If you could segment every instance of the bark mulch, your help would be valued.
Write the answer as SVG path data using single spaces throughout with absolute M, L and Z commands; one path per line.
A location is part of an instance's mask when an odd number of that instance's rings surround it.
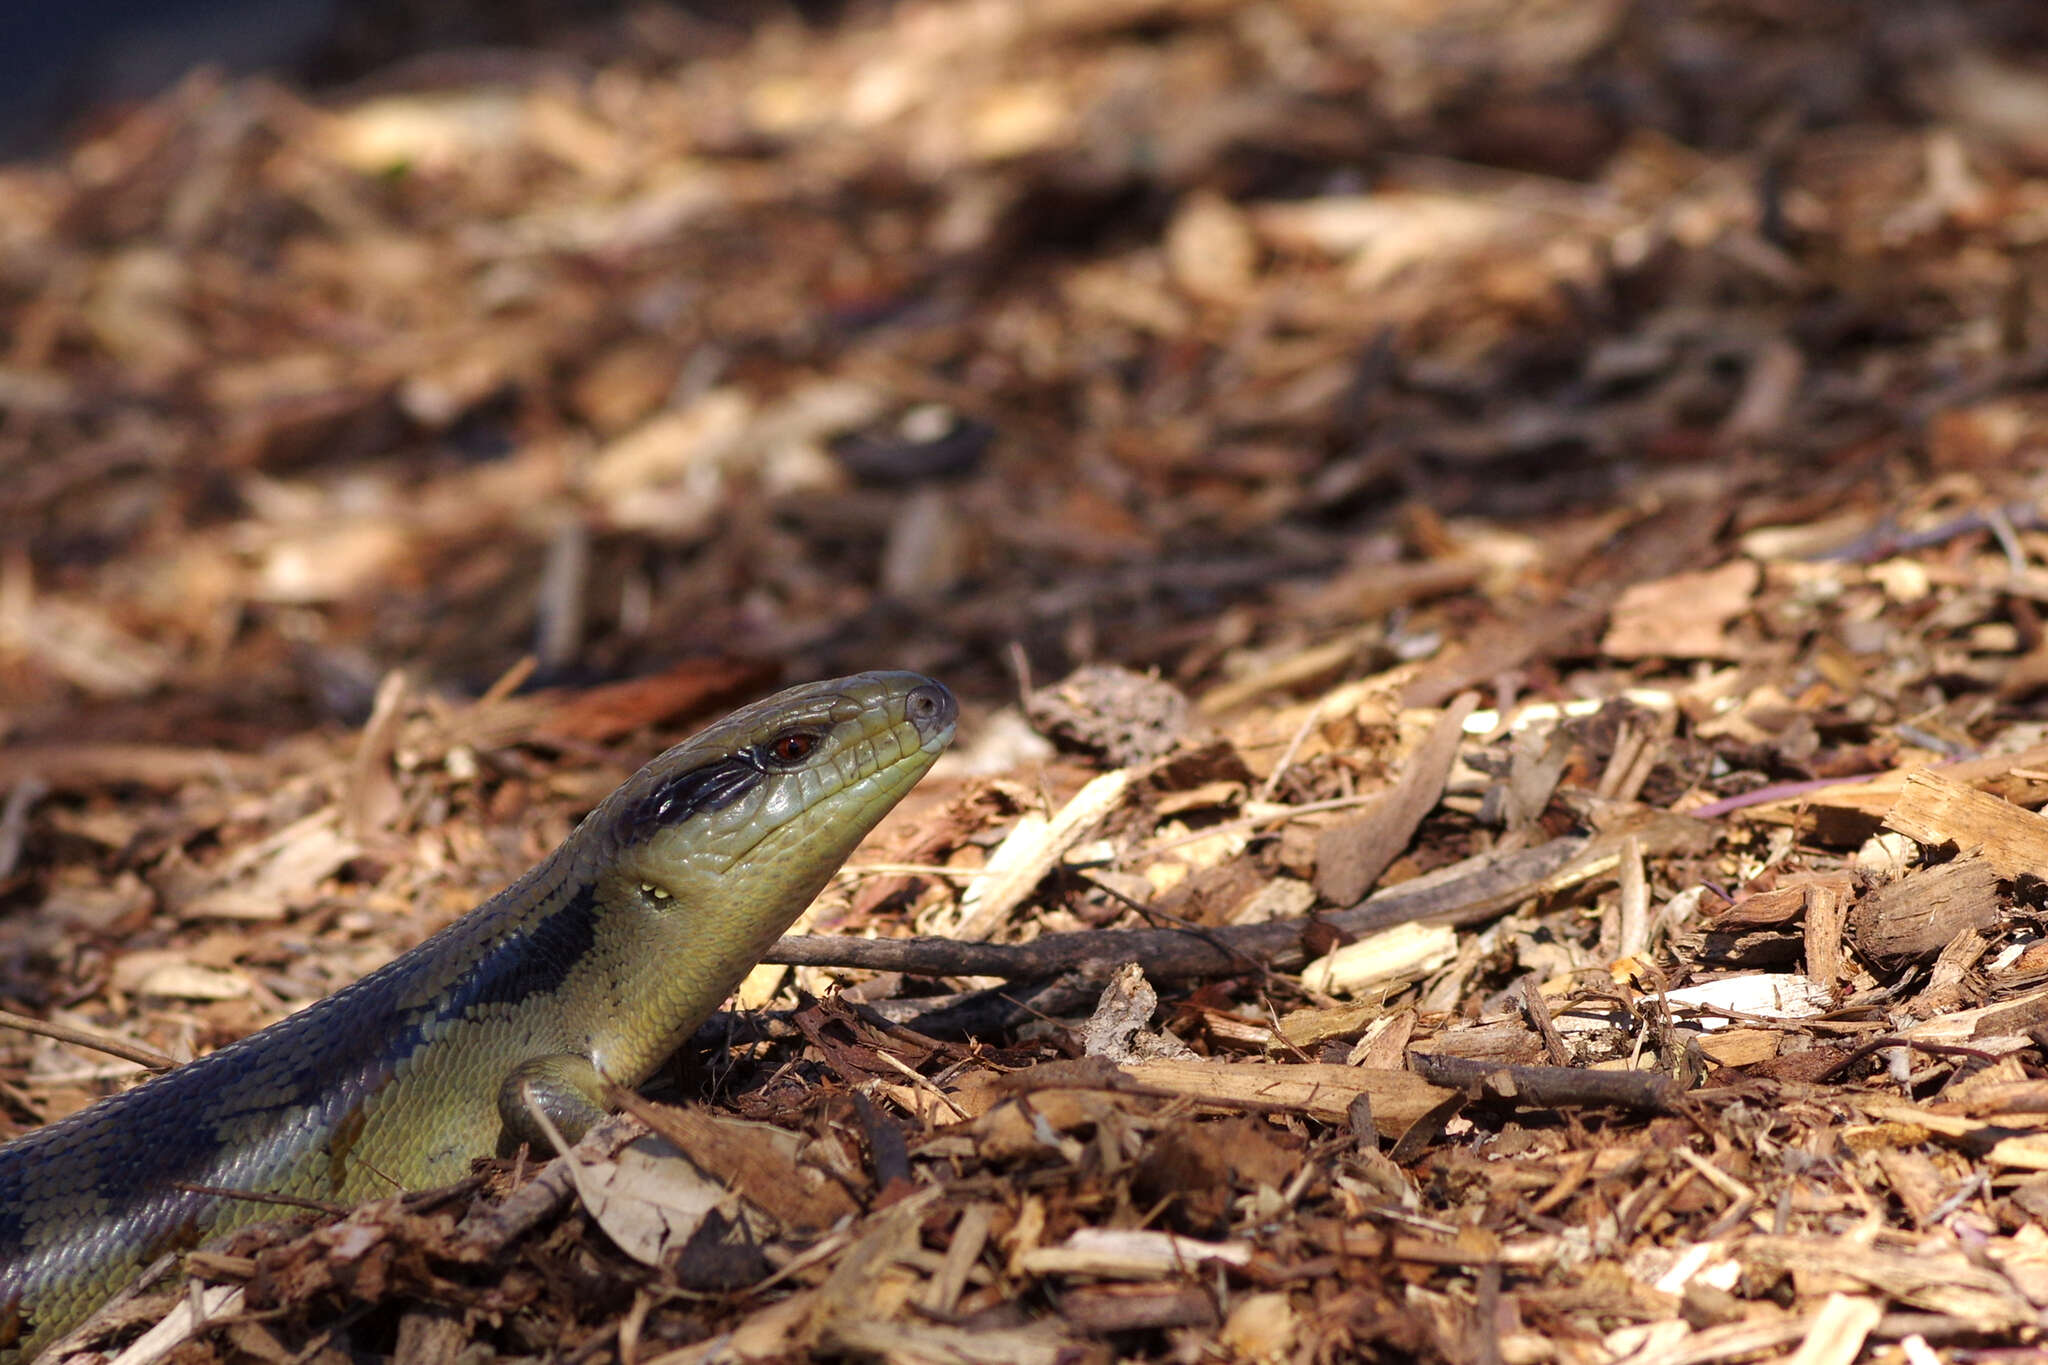
M 103 114 L 57 154 L 0 166 L 0 1009 L 0 1138 L 263 1025 L 390 960 L 524 869 L 647 755 L 730 704 L 786 680 L 888 665 L 934 672 L 963 695 L 961 742 L 676 1064 L 566 1160 L 485 1162 L 464 1186 L 247 1229 L 108 1313 L 75 1359 L 214 1361 L 1440 1361 L 1471 1365 L 2008 1361 L 2048 1349 L 2048 431 L 2048 18 L 2033 4 L 1227 0 L 918 0 L 821 14 L 636 9 L 518 52 L 424 55 L 340 90 L 196 74 L 158 100 Z

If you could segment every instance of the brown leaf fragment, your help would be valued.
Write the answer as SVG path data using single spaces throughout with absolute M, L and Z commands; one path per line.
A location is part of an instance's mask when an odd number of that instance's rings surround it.
M 2000 874 L 1986 858 L 1964 857 L 1952 862 L 1916 869 L 1865 896 L 1849 914 L 1850 931 L 1858 951 L 1877 961 L 1890 964 L 1936 955 L 1961 932 L 1991 930 L 2006 914 Z
M 1216 1120 L 1175 1120 L 1153 1137 L 1139 1163 L 1133 1188 L 1149 1205 L 1170 1200 L 1176 1227 L 1201 1231 L 1218 1230 L 1235 1195 L 1264 1186 L 1278 1191 L 1300 1169 L 1305 1156 L 1268 1118 L 1238 1115 Z
M 689 1161 L 713 1179 L 776 1219 L 784 1229 L 797 1234 L 815 1234 L 858 1211 L 852 1196 L 830 1172 L 801 1158 L 807 1140 L 800 1134 L 773 1125 L 735 1118 L 705 1109 L 655 1104 L 623 1090 L 616 1095 L 622 1107 L 685 1153 Z
M 1196 798 L 1175 803 L 1171 797 L 1161 799 L 1156 805 L 1161 814 L 1176 813 L 1214 801 L 1235 806 L 1241 797 L 1243 788 L 1255 779 L 1243 755 L 1231 741 L 1218 735 L 1201 739 L 1189 738 L 1183 745 L 1145 770 L 1146 786 L 1160 792 Z
M 170 897 L 173 909 L 184 918 L 212 917 L 242 920 L 283 919 L 288 910 L 309 904 L 324 881 L 365 850 L 343 831 L 343 814 L 338 806 L 327 806 L 241 849 Z
M 1151 898 L 1151 908 L 1160 914 L 1202 925 L 1212 925 L 1239 922 L 1234 912 L 1239 906 L 1250 902 L 1270 883 L 1256 864 L 1249 858 L 1229 858 L 1216 865 L 1198 868 L 1163 893 Z M 1136 880 L 1142 892 L 1151 884 L 1141 877 Z
M 1652 582 L 1634 584 L 1623 591 L 1617 601 L 1601 648 L 1617 659 L 1676 658 L 1737 659 L 1743 651 L 1727 634 L 1728 625 L 1747 609 L 1761 582 L 1761 569 L 1753 559 L 1737 559 L 1708 571 L 1683 573 Z
M 1345 906 L 1359 900 L 1409 844 L 1421 822 L 1441 798 L 1463 734 L 1463 723 L 1477 707 L 1477 693 L 1463 693 L 1449 704 L 1410 759 L 1394 786 L 1363 816 L 1328 829 L 1316 841 L 1316 890 L 1329 902 Z
M 423 746 L 425 752 L 437 752 L 460 742 L 482 750 L 530 740 L 602 743 L 650 726 L 689 716 L 765 682 L 770 675 L 757 663 L 725 658 L 690 659 L 660 673 L 581 689 L 548 689 L 525 695 L 483 699 L 448 725 L 436 744 Z
M 1067 1135 L 1082 1127 L 1100 1124 L 1121 1111 L 1116 1099 L 1100 1091 L 1077 1090 L 1036 1090 L 1028 1095 L 1015 1097 L 991 1108 L 968 1127 L 980 1155 L 989 1162 L 1003 1162 L 1055 1154 L 1071 1159 L 1079 1155 L 1079 1143 Z
M 581 1203 L 618 1248 L 645 1265 L 661 1266 L 687 1246 L 714 1211 L 733 1206 L 723 1185 L 708 1178 L 665 1139 L 640 1139 L 612 1158 L 588 1160 L 572 1155 L 561 1158 L 575 1163 L 573 1175 Z

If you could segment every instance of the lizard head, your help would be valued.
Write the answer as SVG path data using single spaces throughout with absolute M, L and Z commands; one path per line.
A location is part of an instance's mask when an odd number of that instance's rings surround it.
M 781 900 L 808 883 L 813 894 L 869 831 L 923 775 L 953 738 L 958 704 L 945 686 L 915 673 L 872 672 L 790 688 L 738 711 L 657 757 L 592 814 L 601 831 L 608 829 L 620 878 L 638 878 L 642 895 L 680 897 L 715 880 L 718 895 L 755 894 Z

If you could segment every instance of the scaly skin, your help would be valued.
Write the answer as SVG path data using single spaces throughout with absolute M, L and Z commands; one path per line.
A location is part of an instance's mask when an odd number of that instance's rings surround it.
M 270 1206 L 179 1189 L 191 1185 L 347 1202 L 457 1181 L 475 1159 L 525 1143 L 549 1150 L 530 1112 L 538 1106 L 571 1141 L 601 1116 L 604 1080 L 636 1086 L 708 1016 L 951 740 L 957 707 L 944 687 L 913 673 L 873 673 L 793 688 L 740 711 L 656 758 L 592 811 L 547 860 L 450 927 L 362 980 L 261 1032 L 0 1147 L 0 1365 L 27 1361 L 159 1258 L 276 1211 Z

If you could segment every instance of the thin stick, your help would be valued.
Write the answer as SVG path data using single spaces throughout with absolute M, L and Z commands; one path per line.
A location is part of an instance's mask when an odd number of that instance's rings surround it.
M 786 938 L 773 945 L 762 960 L 783 965 L 845 967 L 933 976 L 986 976 L 1010 979 L 1046 978 L 1071 971 L 1096 976 L 1135 960 L 1153 980 L 1224 976 L 1245 972 L 1248 964 L 1281 965 L 1305 960 L 1302 935 L 1315 922 L 1347 934 L 1361 934 L 1425 919 L 1459 925 L 1496 916 L 1528 897 L 1556 889 L 1557 881 L 1589 848 L 1585 839 L 1568 837 L 1515 853 L 1481 858 L 1464 875 L 1436 875 L 1383 890 L 1350 909 L 1316 916 L 1199 930 L 1094 930 L 1049 934 L 1023 945 L 971 942 L 943 938 L 859 939 L 818 936 Z
M 101 1052 L 158 1071 L 170 1070 L 180 1064 L 175 1059 L 148 1047 L 96 1030 L 37 1019 L 0 1010 L 0 1026 Z

